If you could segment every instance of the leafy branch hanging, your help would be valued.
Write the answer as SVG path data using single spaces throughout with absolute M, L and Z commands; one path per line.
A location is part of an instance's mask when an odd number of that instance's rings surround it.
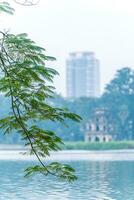
M 64 123 L 66 118 L 79 122 L 82 119 L 77 115 L 70 112 L 66 109 L 57 108 L 49 105 L 47 102 L 47 98 L 52 98 L 54 95 L 54 88 L 52 85 L 54 76 L 58 74 L 54 69 L 46 67 L 46 61 L 55 61 L 55 58 L 45 54 L 45 49 L 41 47 L 36 45 L 34 41 L 30 40 L 25 33 L 16 35 L 2 32 L 0 32 L 1 35 L 0 40 L 0 92 L 11 100 L 11 111 L 7 117 L 0 119 L 0 128 L 3 129 L 4 133 L 10 133 L 14 130 L 20 134 L 26 145 L 30 146 L 30 155 L 33 154 L 36 156 L 40 165 L 32 166 L 26 169 L 26 176 L 32 175 L 34 173 L 41 173 L 45 175 L 51 174 L 59 178 L 62 178 L 71 181 L 75 180 L 74 169 L 68 165 L 65 165 L 57 162 L 53 162 L 49 164 L 45 164 L 45 158 L 50 155 L 50 151 L 58 151 L 62 142 L 61 138 L 56 135 L 53 131 L 41 129 L 37 124 L 36 121 L 43 120 L 51 120 L 55 122 L 59 122 Z M 4 12 L 8 12 L 12 14 L 13 10 L 11 9 L 9 5 L 4 3 L 5 8 Z

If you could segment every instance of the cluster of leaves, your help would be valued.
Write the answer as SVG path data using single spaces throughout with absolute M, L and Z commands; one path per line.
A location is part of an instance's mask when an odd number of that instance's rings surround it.
M 37 173 L 41 173 L 45 175 L 51 174 L 52 175 L 56 175 L 54 176 L 60 177 L 61 180 L 64 180 L 65 179 L 69 181 L 70 182 L 71 182 L 77 179 L 77 177 L 72 174 L 76 171 L 73 168 L 66 164 L 61 164 L 58 162 L 53 162 L 50 164 L 45 166 L 45 168 L 41 166 L 37 165 L 37 166 L 30 167 L 26 169 L 26 177 L 28 177 L 32 175 L 34 173 L 32 172 Z
M 10 14 L 13 14 L 14 13 L 14 9 L 12 8 L 8 2 L 0 2 L 0 13 L 3 12 Z
M 115 131 L 118 140 L 133 140 L 134 138 L 134 103 L 133 105 L 134 97 L 134 70 L 128 67 L 126 67 L 119 70 L 118 70 L 115 76 L 106 87 L 103 95 L 101 99 L 101 103 L 108 109 L 112 119 L 115 126 Z
M 10 133 L 14 130 L 21 134 L 22 138 L 25 142 L 25 145 L 30 145 L 30 154 L 34 154 L 37 158 L 40 164 L 37 166 L 31 167 L 26 170 L 26 176 L 38 172 L 46 175 L 51 174 L 57 177 L 66 179 L 70 181 L 75 180 L 74 170 L 70 166 L 57 163 L 45 164 L 45 157 L 50 155 L 50 151 L 56 151 L 60 149 L 60 145 L 63 143 L 60 137 L 59 137 L 52 131 L 42 129 L 36 125 L 35 121 L 44 120 L 50 120 L 56 122 L 64 123 L 66 118 L 79 122 L 82 119 L 77 115 L 68 111 L 67 109 L 63 109 L 54 107 L 47 104 L 47 99 L 54 97 L 54 88 L 52 85 L 54 76 L 58 74 L 54 69 L 46 67 L 46 61 L 52 61 L 56 58 L 45 55 L 45 49 L 36 45 L 34 42 L 27 37 L 27 34 L 21 34 L 15 35 L 1 32 L 0 43 L 0 71 L 1 75 L 0 80 L 0 92 L 11 100 L 11 111 L 8 116 L 5 117 L 0 120 L 0 128 L 6 133 Z M 13 11 L 7 3 L 0 4 L 1 11 L 7 12 L 12 14 Z

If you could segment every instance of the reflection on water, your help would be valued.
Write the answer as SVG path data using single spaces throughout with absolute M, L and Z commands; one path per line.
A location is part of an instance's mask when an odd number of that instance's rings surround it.
M 26 180 L 23 176 L 23 169 L 33 163 L 27 161 L 23 162 L 19 161 L 0 161 L 0 178 L 1 182 L 0 187 L 0 200 L 77 200 L 113 200 L 134 200 L 134 162 L 130 161 L 122 161 L 104 162 L 99 162 L 77 161 L 69 163 L 76 168 L 79 179 L 75 183 L 71 184 L 66 183 L 58 181 L 55 178 L 51 177 L 36 176 Z

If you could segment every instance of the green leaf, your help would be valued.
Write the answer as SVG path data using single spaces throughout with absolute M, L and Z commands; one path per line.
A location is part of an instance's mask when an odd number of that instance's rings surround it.
M 35 42 L 28 38 L 27 34 L 24 33 L 16 35 L 3 33 L 3 38 L 0 39 L 0 71 L 1 75 L 0 80 L 0 91 L 6 96 L 10 97 L 11 113 L 9 116 L 0 119 L 0 128 L 4 130 L 5 133 L 12 133 L 12 129 L 19 134 L 25 143 L 25 144 L 30 146 L 29 152 L 30 156 L 34 154 L 37 158 L 40 164 L 26 169 L 26 176 L 29 176 L 33 174 L 40 173 L 46 175 L 50 174 L 62 179 L 70 181 L 76 180 L 76 176 L 74 174 L 75 170 L 68 165 L 63 165 L 57 162 L 54 162 L 48 165 L 44 164 L 44 158 L 51 155 L 50 154 L 51 151 L 58 151 L 63 143 L 61 138 L 57 136 L 55 132 L 48 130 L 42 129 L 35 124 L 36 121 L 43 120 L 52 120 L 50 121 L 65 123 L 66 118 L 80 123 L 81 117 L 73 113 L 68 111 L 67 109 L 57 108 L 53 106 L 48 103 L 47 99 L 54 96 L 54 88 L 52 84 L 55 75 L 59 75 L 56 70 L 46 66 L 46 62 L 54 60 L 56 59 L 45 54 L 45 49 L 38 46 Z
M 14 14 L 14 10 L 15 11 L 10 5 L 8 2 L 1 2 L 0 5 L 0 12 L 4 12 L 10 14 Z

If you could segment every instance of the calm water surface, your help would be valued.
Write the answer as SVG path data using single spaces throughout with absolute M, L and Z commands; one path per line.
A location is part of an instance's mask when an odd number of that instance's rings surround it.
M 79 179 L 75 183 L 71 184 L 61 182 L 52 177 L 44 177 L 40 175 L 26 180 L 23 176 L 23 169 L 33 163 L 30 161 L 0 161 L 0 200 L 134 200 L 134 161 L 125 161 L 99 162 L 85 161 L 65 162 L 70 164 L 76 168 Z

